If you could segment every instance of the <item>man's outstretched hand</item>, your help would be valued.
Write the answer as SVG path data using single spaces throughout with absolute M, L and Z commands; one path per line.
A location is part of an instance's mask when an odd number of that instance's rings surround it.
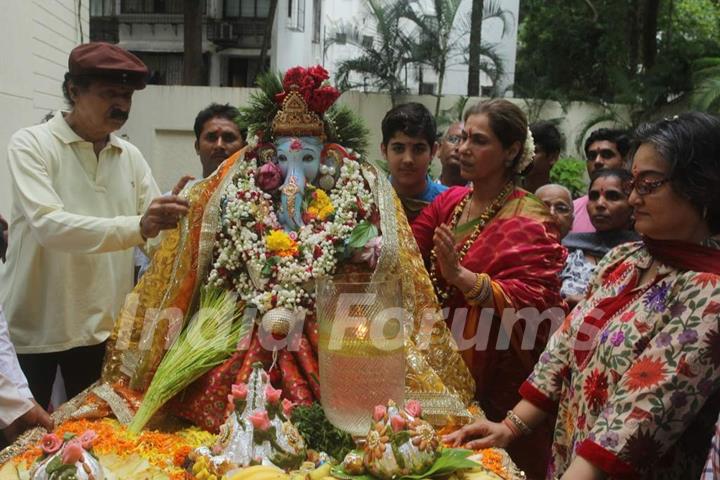
M 9 443 L 14 442 L 16 438 L 28 429 L 38 426 L 45 428 L 48 431 L 52 431 L 54 427 L 54 422 L 48 413 L 33 400 L 34 406 L 26 413 L 16 419 L 16 420 L 3 430 L 3 434 Z
M 172 191 L 171 195 L 164 196 L 153 199 L 145 213 L 140 220 L 141 235 L 146 239 L 156 237 L 161 231 L 176 228 L 179 220 L 188 213 L 189 202 L 178 195 L 189 181 L 194 178 L 191 176 L 183 176 L 175 186 Z

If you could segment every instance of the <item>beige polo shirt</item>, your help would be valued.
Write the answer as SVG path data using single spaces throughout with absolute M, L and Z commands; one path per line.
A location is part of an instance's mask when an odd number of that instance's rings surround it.
M 13 206 L 10 222 L 6 269 L 0 277 L 0 303 L 4 307 L 12 339 L 18 353 L 42 353 L 98 344 L 108 338 L 119 309 L 133 285 L 133 247 L 144 244 L 138 222 L 151 200 L 161 194 L 139 149 L 112 134 L 106 147 L 96 157 L 92 144 L 79 137 L 67 124 L 61 111 L 50 120 L 44 124 L 22 129 L 13 135 L 8 145 L 8 160 L 12 183 Z

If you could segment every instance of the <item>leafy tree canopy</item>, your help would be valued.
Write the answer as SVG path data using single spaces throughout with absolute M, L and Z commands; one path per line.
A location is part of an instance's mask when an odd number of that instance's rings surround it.
M 643 109 L 658 107 L 691 90 L 693 86 L 690 71 L 694 61 L 704 57 L 720 56 L 720 5 L 715 0 L 522 0 L 516 85 L 518 95 L 564 101 L 579 100 L 632 103 Z

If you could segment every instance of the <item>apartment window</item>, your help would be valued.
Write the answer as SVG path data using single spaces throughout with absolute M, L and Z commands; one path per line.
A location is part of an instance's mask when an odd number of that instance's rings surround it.
M 305 21 L 305 0 L 288 0 L 288 28 L 292 30 L 296 30 L 301 32 L 304 31 Z
M 90 15 L 94 17 L 106 17 L 114 15 L 114 8 L 115 0 L 90 0 Z
M 322 11 L 322 0 L 313 0 L 313 36 L 312 41 L 315 43 L 320 43 L 321 35 Z
M 435 95 L 435 91 L 436 85 L 435 83 L 428 83 L 422 82 L 419 87 L 419 91 L 420 95 Z
M 270 4 L 271 0 L 226 0 L 224 3 L 224 17 L 229 18 L 267 18 L 269 15 Z
M 183 14 L 183 0 L 121 0 L 121 13 L 126 14 Z M 206 2 L 203 0 L 196 0 L 202 2 L 202 12 L 206 13 Z

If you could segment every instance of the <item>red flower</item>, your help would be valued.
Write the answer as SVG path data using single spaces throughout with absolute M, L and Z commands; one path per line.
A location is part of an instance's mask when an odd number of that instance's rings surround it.
M 632 410 L 627 419 L 632 419 L 640 421 L 644 421 L 652 418 L 651 414 L 645 410 L 639 407 L 635 406 Z
M 614 269 L 606 274 L 603 284 L 606 286 L 610 284 L 617 283 L 627 272 L 632 267 L 630 263 L 624 262 Z
M 627 384 L 629 390 L 634 391 L 651 388 L 663 381 L 665 377 L 662 361 L 649 358 L 646 357 L 632 365 L 627 372 Z
M 309 68 L 306 72 L 311 76 L 312 76 L 318 86 L 322 85 L 322 82 L 329 79 L 329 75 L 326 69 L 324 69 L 321 65 L 317 65 Z
M 309 109 L 319 114 L 323 114 L 340 96 L 340 92 L 332 86 L 327 85 L 315 90 L 308 103 Z
M 294 85 L 300 87 L 304 78 L 306 77 L 307 73 L 306 69 L 301 66 L 296 66 L 286 71 L 283 81 L 283 87 L 285 91 L 289 91 L 291 86 Z
M 584 391 L 587 402 L 589 406 L 592 410 L 597 410 L 604 405 L 608 398 L 607 387 L 608 389 L 608 382 L 606 374 L 595 369 L 586 379 L 584 385 Z
M 704 273 L 698 273 L 695 277 L 695 283 L 703 288 L 707 287 L 708 284 L 712 285 L 713 288 L 717 286 L 717 285 L 720 280 L 720 276 L 712 273 L 702 272 Z
M 702 313 L 702 317 L 706 317 L 704 316 L 714 314 L 720 313 L 720 302 L 715 301 L 711 301 L 706 307 Z

